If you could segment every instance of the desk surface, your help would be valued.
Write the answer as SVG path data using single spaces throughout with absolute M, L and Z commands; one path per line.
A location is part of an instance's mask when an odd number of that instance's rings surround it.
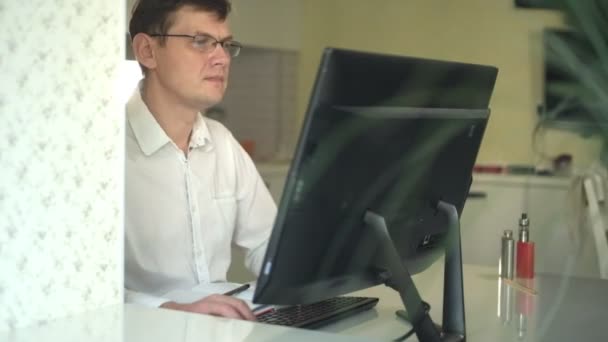
M 0 341 L 32 342 L 45 341 L 139 342 L 194 341 L 362 341 L 388 341 L 400 336 L 410 328 L 409 324 L 395 317 L 394 311 L 402 308 L 401 300 L 396 292 L 383 285 L 354 293 L 359 295 L 380 297 L 380 301 L 376 308 L 326 327 L 318 331 L 295 329 L 160 309 L 151 309 L 130 305 L 121 305 L 46 324 L 47 325 L 23 329 L 7 334 L 0 334 Z M 544 275 L 538 275 L 530 285 L 537 289 L 538 296 L 528 295 L 498 281 L 496 269 L 488 267 L 464 265 L 467 341 L 608 341 L 608 330 L 604 327 L 608 316 L 608 282 L 597 279 L 573 278 Z M 431 306 L 431 315 L 437 323 L 441 322 L 443 281 L 443 266 L 437 262 L 431 269 L 414 277 L 422 296 Z M 417 340 L 413 337 L 407 341 Z
M 222 318 L 212 316 L 193 314 L 170 310 L 147 308 L 128 304 L 115 306 L 66 319 L 51 322 L 45 325 L 17 330 L 11 333 L 4 334 L 0 333 L 0 341 L 21 342 L 83 342 L 170 342 L 174 341 L 187 342 L 211 341 L 215 342 L 266 341 L 285 341 L 306 342 L 315 341 L 348 342 L 371 341 L 366 338 L 332 334 L 316 331 L 289 328 Z
M 519 291 L 499 280 L 497 269 L 485 266 L 465 265 L 464 276 L 467 341 L 608 341 L 608 281 L 589 278 L 574 278 L 540 274 L 528 285 L 539 291 L 536 296 Z M 336 323 L 321 329 L 327 332 L 372 338 L 378 340 L 391 340 L 405 333 L 411 326 L 395 316 L 395 311 L 402 308 L 401 300 L 396 292 L 385 286 L 379 286 L 354 293 L 358 295 L 379 297 L 380 301 L 376 309 Z M 431 304 L 431 316 L 436 323 L 441 323 L 443 290 L 443 266 L 437 262 L 432 268 L 419 275 L 414 276 L 414 280 L 424 300 Z M 407 341 L 416 341 L 415 336 Z

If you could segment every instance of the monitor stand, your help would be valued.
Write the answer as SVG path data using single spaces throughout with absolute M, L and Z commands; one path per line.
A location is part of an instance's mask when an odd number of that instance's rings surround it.
M 414 331 L 421 342 L 450 341 L 462 341 L 466 340 L 461 248 L 460 227 L 457 210 L 454 205 L 439 200 L 437 210 L 447 216 L 449 225 L 448 230 L 445 260 L 444 279 L 443 326 L 435 325 L 428 313 L 428 304 L 423 302 L 407 268 L 402 262 L 389 234 L 385 221 L 383 217 L 370 211 L 366 212 L 364 220 L 366 224 L 372 228 L 380 240 L 381 248 L 384 252 L 383 261 L 387 271 L 381 275 L 385 284 L 399 293 L 407 313 L 402 310 L 396 312 L 398 316 L 407 318 L 412 325 Z

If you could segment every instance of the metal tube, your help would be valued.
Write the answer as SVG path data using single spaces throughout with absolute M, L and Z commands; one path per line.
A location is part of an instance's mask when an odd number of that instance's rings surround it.
M 513 279 L 514 275 L 514 259 L 515 247 L 513 238 L 513 234 L 512 230 L 505 230 L 501 239 L 501 278 Z

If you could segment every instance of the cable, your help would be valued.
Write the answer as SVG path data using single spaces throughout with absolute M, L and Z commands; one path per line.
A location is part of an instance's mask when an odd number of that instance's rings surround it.
M 395 342 L 400 342 L 404 341 L 410 337 L 415 333 L 414 327 L 418 324 L 419 324 L 419 321 L 415 322 L 410 322 L 411 325 L 412 323 L 412 328 L 409 330 L 403 335 L 393 340 Z M 420 318 L 422 318 L 429 313 L 431 307 L 429 306 L 431 305 L 424 301 L 422 301 L 422 303 L 424 310 L 424 315 Z M 405 315 L 400 315 L 397 311 L 397 316 L 405 320 L 409 321 L 406 317 Z
M 412 327 L 408 332 L 401 336 L 393 340 L 395 342 L 400 342 L 404 341 L 410 337 L 414 334 L 414 328 Z
M 535 160 L 535 166 L 541 165 L 547 162 L 552 162 L 556 156 L 547 154 L 546 151 L 545 141 L 546 127 L 549 121 L 548 119 L 540 119 L 536 124 L 533 130 L 532 135 L 532 151 L 537 160 Z

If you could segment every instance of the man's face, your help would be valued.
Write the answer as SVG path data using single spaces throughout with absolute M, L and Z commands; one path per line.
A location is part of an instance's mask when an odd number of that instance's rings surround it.
M 155 52 L 156 65 L 150 72 L 154 73 L 152 80 L 158 82 L 162 88 L 180 104 L 198 110 L 208 108 L 218 103 L 223 97 L 227 84 L 230 62 L 230 55 L 218 43 L 211 51 L 205 52 L 201 51 L 194 46 L 192 38 L 182 37 L 166 37 L 164 46 L 156 45 Z M 231 37 L 227 22 L 219 20 L 214 14 L 186 6 L 174 13 L 174 22 L 166 34 L 189 35 L 206 35 L 214 38 L 219 41 L 223 41 Z

